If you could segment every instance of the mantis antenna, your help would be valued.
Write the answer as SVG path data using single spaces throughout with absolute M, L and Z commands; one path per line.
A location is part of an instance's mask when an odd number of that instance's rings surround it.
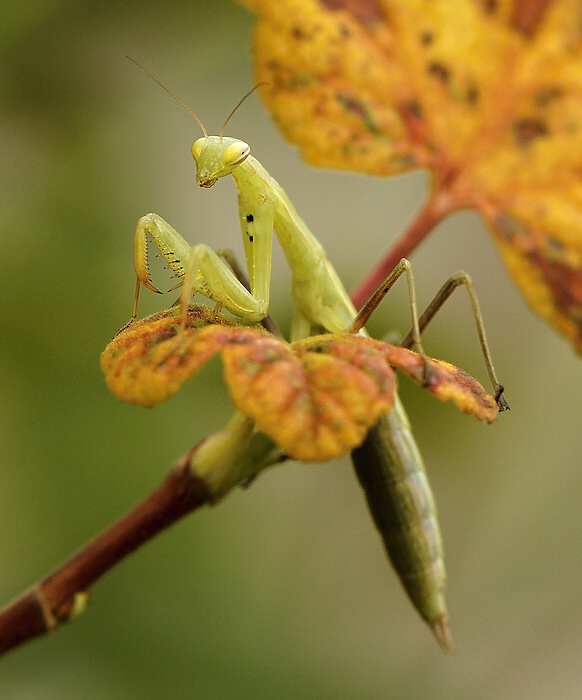
M 219 133 L 219 137 L 222 138 L 224 134 L 224 130 L 227 124 L 231 118 L 238 109 L 242 104 L 257 88 L 261 86 L 268 85 L 269 83 L 265 81 L 258 83 L 252 88 L 243 96 L 232 110 L 225 120 L 221 128 Z
M 207 138 L 208 134 L 202 122 L 196 114 L 181 100 L 173 93 L 159 80 L 149 71 L 129 55 L 124 56 L 133 63 L 165 91 L 176 101 L 194 118 L 201 128 L 205 137 Z M 259 87 L 264 85 L 268 85 L 268 83 L 263 81 L 258 83 L 245 94 L 231 111 L 225 120 L 220 130 L 219 137 L 222 139 L 225 127 L 234 114 L 246 99 Z
M 125 57 L 137 66 L 175 100 L 194 118 L 201 128 L 205 137 L 209 136 L 202 122 L 199 118 L 187 105 L 168 89 L 168 88 L 143 66 L 134 59 L 127 55 Z M 242 99 L 229 116 L 226 121 L 228 121 L 236 109 L 240 106 Z M 244 101 L 247 95 L 245 95 Z

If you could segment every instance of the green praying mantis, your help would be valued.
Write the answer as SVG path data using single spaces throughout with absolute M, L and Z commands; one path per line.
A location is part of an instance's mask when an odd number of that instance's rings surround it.
M 425 357 L 419 334 L 458 285 L 466 285 L 471 300 L 484 357 L 500 411 L 508 407 L 492 364 L 479 307 L 471 281 L 464 273 L 458 273 L 446 282 L 422 316 L 418 317 L 413 279 L 409 263 L 403 258 L 362 311 L 358 314 L 322 246 L 300 217 L 281 186 L 251 154 L 249 144 L 237 138 L 224 136 L 225 127 L 233 114 L 250 92 L 239 102 L 225 121 L 218 136 L 209 136 L 200 119 L 142 66 L 136 64 L 193 115 L 204 135 L 194 142 L 191 151 L 196 164 L 196 179 L 199 187 L 210 188 L 222 177 L 233 176 L 238 192 L 239 215 L 249 280 L 248 289 L 221 256 L 205 244 L 190 245 L 170 224 L 153 212 L 141 217 L 136 226 L 133 257 L 137 279 L 132 318 L 136 317 L 140 285 L 160 294 L 151 281 L 148 265 L 148 235 L 152 239 L 182 287 L 180 299 L 183 325 L 192 293 L 200 293 L 246 322 L 259 322 L 267 316 L 269 309 L 272 240 L 274 231 L 280 243 L 291 271 L 294 312 L 290 334 L 292 342 L 320 332 L 364 332 L 363 325 L 379 301 L 401 275 L 406 274 L 411 306 L 412 328 L 402 344 L 407 347 L 416 346 L 420 354 Z M 372 429 L 363 445 L 352 453 L 357 474 L 366 494 L 369 506 L 390 558 L 410 598 L 420 614 L 429 624 L 442 647 L 452 648 L 443 593 L 446 580 L 442 545 L 434 501 L 422 458 L 401 403 L 397 396 L 394 408 Z

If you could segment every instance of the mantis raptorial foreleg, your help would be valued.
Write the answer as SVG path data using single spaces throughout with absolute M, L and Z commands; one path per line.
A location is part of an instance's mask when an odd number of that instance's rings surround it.
M 259 321 L 267 315 L 269 302 L 268 285 L 264 293 L 264 298 L 258 298 L 249 292 L 215 251 L 205 244 L 201 244 L 191 247 L 177 231 L 161 217 L 153 212 L 140 218 L 137 224 L 134 239 L 134 264 L 139 282 L 154 292 L 160 292 L 151 283 L 147 261 L 147 234 L 151 236 L 176 277 L 182 280 L 182 291 L 181 298 L 183 309 L 189 302 L 193 292 L 197 292 L 216 302 L 233 313 L 250 322 Z M 137 292 L 133 312 L 133 318 L 137 313 Z M 265 287 L 263 283 L 261 290 Z
M 134 240 L 134 263 L 139 283 L 158 291 L 151 283 L 147 263 L 147 233 L 151 236 L 176 277 L 182 278 L 181 304 L 183 323 L 192 292 L 198 291 L 246 321 L 259 321 L 267 315 L 269 304 L 272 233 L 276 233 L 290 268 L 295 311 L 290 340 L 298 340 L 315 332 L 363 331 L 367 310 L 359 317 L 323 248 L 300 217 L 281 187 L 250 153 L 250 145 L 238 139 L 223 136 L 224 124 L 218 136 L 209 136 L 198 118 L 194 115 L 205 135 L 192 144 L 192 154 L 196 163 L 198 184 L 205 188 L 213 186 L 219 178 L 232 175 L 238 191 L 239 215 L 249 278 L 250 292 L 226 264 L 206 246 L 198 245 L 191 249 L 179 233 L 157 215 L 151 213 L 139 221 Z M 412 601 L 444 647 L 451 648 L 443 594 L 445 579 L 442 547 L 434 503 L 419 450 L 414 440 L 405 412 L 396 396 L 393 410 L 381 418 L 361 447 L 353 453 L 359 479 L 366 490 L 370 507 L 391 559 Z M 416 310 L 414 287 L 408 262 L 403 260 L 367 308 L 371 310 L 403 271 L 407 273 L 413 320 L 413 341 L 424 356 L 419 333 L 447 297 L 447 293 L 419 319 Z M 481 322 L 477 321 L 485 357 L 502 408 L 500 386 L 495 377 Z M 473 304 L 474 311 L 480 317 L 479 307 Z

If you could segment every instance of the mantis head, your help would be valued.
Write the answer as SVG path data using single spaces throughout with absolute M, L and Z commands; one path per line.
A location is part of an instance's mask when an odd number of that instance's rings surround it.
M 204 136 L 193 143 L 191 151 L 197 166 L 197 183 L 202 187 L 208 188 L 214 185 L 218 178 L 231 174 L 234 168 L 241 164 L 250 155 L 250 146 L 245 142 L 235 138 L 223 136 L 225 128 L 232 116 L 248 96 L 264 83 L 259 83 L 243 96 L 227 117 L 222 126 L 218 136 L 208 136 L 205 128 L 196 115 L 193 115 L 203 130 Z
M 207 188 L 213 186 L 218 179 L 232 173 L 233 169 L 242 163 L 250 153 L 250 146 L 245 142 L 235 138 L 219 136 L 205 136 L 198 139 L 192 145 L 192 155 L 196 163 L 197 170 L 196 179 L 199 186 Z
M 231 174 L 234 168 L 242 163 L 250 153 L 250 146 L 245 142 L 238 139 L 223 136 L 225 128 L 230 119 L 246 98 L 259 87 L 268 83 L 262 82 L 257 84 L 243 96 L 227 117 L 222 126 L 219 136 L 209 136 L 201 120 L 193 111 L 142 65 L 127 55 L 126 57 L 145 73 L 185 109 L 196 121 L 201 128 L 204 136 L 196 140 L 192 146 L 191 151 L 197 166 L 197 183 L 202 187 L 208 188 L 214 185 L 219 178 Z

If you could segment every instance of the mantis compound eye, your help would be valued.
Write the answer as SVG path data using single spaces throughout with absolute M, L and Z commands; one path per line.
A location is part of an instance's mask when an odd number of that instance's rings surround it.
M 191 148 L 192 155 L 197 163 L 203 147 L 206 140 L 205 138 L 198 138 L 193 144 Z
M 237 141 L 230 145 L 225 149 L 223 158 L 224 160 L 224 164 L 232 167 L 242 163 L 247 158 L 250 153 L 250 146 L 246 143 L 242 141 Z

